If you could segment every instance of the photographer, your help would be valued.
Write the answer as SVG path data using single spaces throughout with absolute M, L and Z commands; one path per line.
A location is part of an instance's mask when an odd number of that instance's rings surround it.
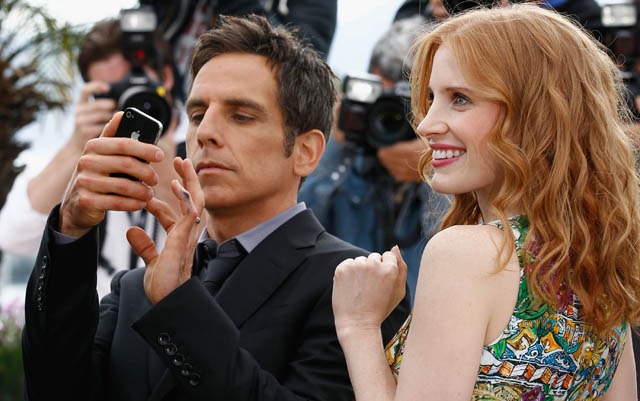
M 311 207 L 328 231 L 344 240 L 371 251 L 382 251 L 398 244 L 408 267 L 408 284 L 412 294 L 416 283 L 421 252 L 426 242 L 437 228 L 440 217 L 448 206 L 447 198 L 431 192 L 430 187 L 420 181 L 417 165 L 424 144 L 417 138 L 403 112 L 396 109 L 409 99 L 401 94 L 410 61 L 408 56 L 411 44 L 418 34 L 427 27 L 427 20 L 420 15 L 396 21 L 374 46 L 368 71 L 373 75 L 361 81 L 370 80 L 381 85 L 386 95 L 369 107 L 368 115 L 377 118 L 384 128 L 373 122 L 363 132 L 351 122 L 358 119 L 358 105 L 350 102 L 347 95 L 343 96 L 338 127 L 334 129 L 336 141 L 331 140 L 316 172 L 302 186 L 299 199 Z M 357 77 L 346 78 L 345 86 L 358 81 Z M 398 114 L 403 122 L 393 120 Z M 385 122 L 385 116 L 391 117 Z
M 35 171 L 35 166 L 29 166 L 17 179 L 0 214 L 0 247 L 4 251 L 27 256 L 36 255 L 41 235 L 49 211 L 61 200 L 68 182 L 87 142 L 99 135 L 118 107 L 118 98 L 112 89 L 119 87 L 133 88 L 125 78 L 131 78 L 132 65 L 123 52 L 123 36 L 119 20 L 110 19 L 96 23 L 87 34 L 79 51 L 78 66 L 85 83 L 75 106 L 75 126 L 68 139 L 41 171 Z M 176 177 L 171 162 L 176 153 L 178 113 L 172 103 L 173 72 L 170 57 L 156 57 L 163 54 L 170 55 L 171 48 L 157 34 L 153 39 L 156 56 L 145 61 L 141 68 L 141 77 L 145 75 L 149 84 L 155 81 L 162 81 L 162 87 L 167 93 L 165 97 L 159 98 L 145 92 L 143 87 L 137 87 L 141 110 L 148 106 L 158 106 L 166 100 L 168 109 L 159 112 L 166 128 L 159 142 L 166 155 L 164 161 L 152 164 L 161 179 L 156 192 L 156 197 L 175 203 L 170 192 L 170 181 Z M 100 266 L 98 270 L 98 295 L 102 296 L 108 292 L 111 278 L 117 268 L 137 267 L 142 262 L 132 252 L 125 238 L 125 232 L 130 226 L 137 225 L 144 228 L 160 246 L 164 243 L 165 233 L 154 218 L 142 211 L 131 213 L 110 211 L 101 227 L 101 251 L 99 256 Z M 155 67 L 159 61 L 161 65 L 159 73 Z

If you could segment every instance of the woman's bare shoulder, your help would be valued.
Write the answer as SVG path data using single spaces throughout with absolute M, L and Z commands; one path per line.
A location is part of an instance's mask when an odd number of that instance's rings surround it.
M 497 258 L 503 242 L 503 231 L 495 226 L 487 225 L 456 225 L 441 231 L 432 237 L 425 247 L 422 264 L 433 267 L 443 264 L 448 268 L 468 270 L 472 273 L 487 273 L 494 272 L 497 265 Z

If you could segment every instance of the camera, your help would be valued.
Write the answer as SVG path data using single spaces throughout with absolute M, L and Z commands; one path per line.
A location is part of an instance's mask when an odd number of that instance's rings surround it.
M 161 72 L 163 67 L 161 58 L 154 47 L 154 36 L 157 25 L 157 20 L 154 10 L 149 6 L 142 6 L 135 9 L 124 9 L 120 11 L 120 23 L 122 34 L 122 51 L 125 58 L 132 66 L 130 73 L 123 79 L 110 85 L 110 90 L 106 93 L 94 95 L 98 98 L 110 98 L 116 100 L 118 109 L 123 110 L 129 107 L 134 107 L 155 118 L 161 122 L 165 131 L 169 125 L 171 120 L 171 108 L 167 100 L 167 91 L 161 84 L 150 77 L 145 72 L 142 66 L 150 66 L 153 59 L 157 62 L 158 77 L 162 76 Z
M 405 81 L 400 81 L 389 89 L 384 89 L 380 77 L 370 74 L 365 74 L 361 76 L 346 76 L 343 81 L 343 93 L 338 120 L 338 126 L 344 133 L 347 141 L 371 153 L 375 153 L 376 149 L 394 144 L 398 142 L 414 139 L 416 135 L 409 121 L 410 109 L 410 84 Z

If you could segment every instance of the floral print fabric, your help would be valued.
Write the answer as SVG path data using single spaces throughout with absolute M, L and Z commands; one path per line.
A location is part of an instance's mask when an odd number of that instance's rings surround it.
M 528 294 L 525 263 L 535 256 L 531 250 L 523 248 L 528 228 L 528 222 L 526 216 L 517 216 L 508 219 L 516 241 L 516 249 L 521 270 L 518 298 L 510 321 L 498 339 L 483 348 L 481 360 L 472 400 L 477 401 L 574 401 L 578 400 L 593 401 L 600 400 L 610 385 L 625 343 L 627 323 L 620 324 L 604 336 L 599 336 L 592 327 L 582 319 L 580 302 L 568 288 L 564 287 L 559 295 L 562 307 L 556 309 L 545 303 L 535 309 Z M 399 374 L 405 340 L 410 328 L 411 315 L 387 346 L 385 351 L 394 375 Z M 487 223 L 503 228 L 499 222 Z

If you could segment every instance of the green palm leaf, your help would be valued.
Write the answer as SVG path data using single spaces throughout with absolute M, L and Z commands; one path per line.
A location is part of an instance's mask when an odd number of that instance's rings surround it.
M 32 6 L 24 0 L 0 0 L 0 150 L 0 208 L 4 203 L 6 196 L 20 168 L 14 167 L 14 162 L 20 153 L 27 148 L 28 144 L 16 142 L 14 135 L 17 131 L 34 120 L 39 112 L 62 107 L 70 102 L 72 85 L 75 79 L 75 52 L 82 38 L 80 30 L 68 24 L 61 24 L 49 15 L 40 7 Z

